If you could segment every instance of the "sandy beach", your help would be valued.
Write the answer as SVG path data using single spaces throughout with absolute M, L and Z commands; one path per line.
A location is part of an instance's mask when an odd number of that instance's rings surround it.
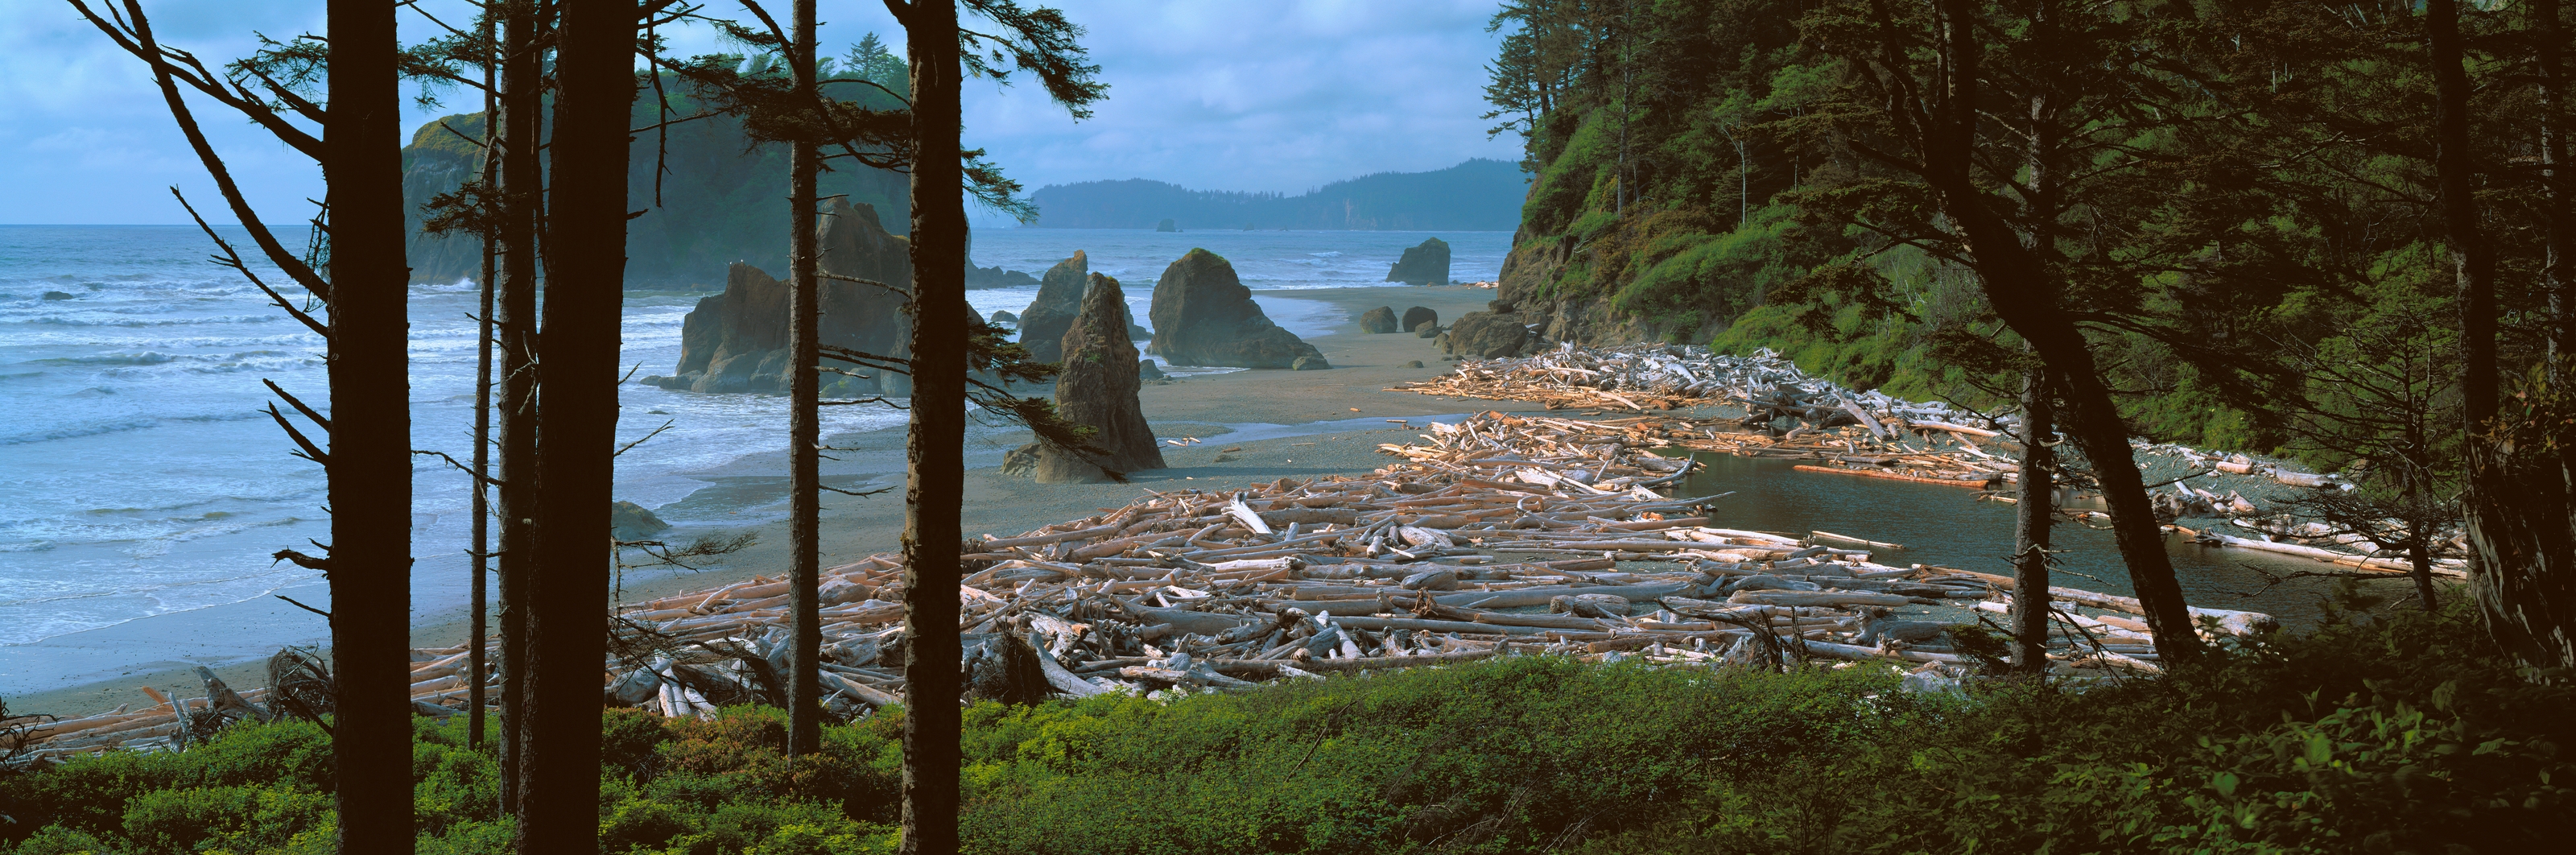
M 1308 337 L 1335 367 L 1324 371 L 1251 370 L 1196 376 L 1141 389 L 1140 404 L 1161 438 L 1199 437 L 1205 442 L 1163 450 L 1169 468 L 1132 473 L 1126 484 L 1044 485 L 998 472 L 1000 453 L 1025 441 L 1025 432 L 1001 431 L 971 441 L 962 520 L 967 533 L 1009 535 L 1121 505 L 1154 490 L 1216 489 L 1281 478 L 1367 472 L 1389 463 L 1376 444 L 1412 439 L 1428 416 L 1539 409 L 1537 403 L 1451 399 L 1383 390 L 1392 385 L 1433 376 L 1448 370 L 1432 341 L 1410 333 L 1370 334 L 1360 331 L 1356 318 L 1370 308 L 1425 306 L 1437 311 L 1444 325 L 1467 312 L 1485 309 L 1493 290 L 1460 286 L 1401 286 L 1263 292 L 1331 303 L 1345 311 L 1331 334 Z M 313 624 L 318 618 L 273 598 L 165 615 L 39 642 L 63 656 L 96 659 L 95 671 L 114 675 L 77 685 L 41 688 L 7 698 L 13 710 L 74 714 L 146 702 L 138 685 L 195 687 L 194 667 L 208 664 L 234 686 L 265 685 L 264 661 L 205 655 L 209 638 L 262 627 Z M 762 522 L 738 527 L 684 527 L 663 534 L 670 539 L 751 531 L 760 535 L 757 544 L 698 571 L 636 570 L 625 575 L 622 599 L 636 601 L 783 571 L 787 539 L 783 523 Z M 899 549 L 903 508 L 899 491 L 869 498 L 826 493 L 822 505 L 823 564 L 828 566 Z M 829 439 L 840 449 L 824 480 L 835 487 L 900 485 L 903 430 Z M 757 458 L 696 476 L 715 485 L 677 503 L 750 508 L 783 501 L 784 478 Z M 422 617 L 412 631 L 415 646 L 449 646 L 466 640 L 469 615 L 462 609 Z M 1411 429 L 1389 420 L 1410 419 Z

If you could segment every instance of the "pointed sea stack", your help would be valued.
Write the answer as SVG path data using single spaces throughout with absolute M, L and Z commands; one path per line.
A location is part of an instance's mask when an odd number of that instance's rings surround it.
M 1137 394 L 1141 384 L 1138 353 L 1126 329 L 1123 290 L 1116 279 L 1092 273 L 1081 296 L 1080 314 L 1060 340 L 1064 370 L 1056 382 L 1057 411 L 1066 421 L 1096 428 L 1092 441 L 1101 454 L 1090 458 L 1042 444 L 1034 475 L 1040 483 L 1077 483 L 1103 480 L 1105 471 L 1122 472 L 1166 468 L 1159 447 L 1142 413 Z
M 821 290 L 819 342 L 877 355 L 909 360 L 911 354 L 912 316 L 904 310 L 913 280 L 908 240 L 885 231 L 873 206 L 836 200 L 818 216 L 819 266 L 824 273 L 881 283 L 891 287 L 825 278 Z M 872 381 L 855 380 L 832 383 L 831 395 L 875 394 L 910 395 L 910 376 L 841 363 L 826 357 L 821 363 L 876 376 Z
M 1038 295 L 1020 315 L 1020 343 L 1029 351 L 1032 362 L 1060 362 L 1064 356 L 1061 341 L 1081 309 L 1088 270 L 1086 253 L 1079 251 L 1050 268 L 1044 275 Z
M 1414 247 L 1406 249 L 1398 261 L 1391 268 L 1384 281 L 1405 283 L 1411 285 L 1435 285 L 1446 284 L 1450 281 L 1451 253 L 1450 246 L 1440 239 L 1433 237 Z
M 1227 260 L 1203 249 L 1194 249 L 1170 265 L 1155 285 L 1149 314 L 1154 334 L 1147 351 L 1179 365 L 1286 369 L 1292 367 L 1300 357 L 1310 357 L 1315 365 L 1325 362 L 1319 350 L 1266 318 Z

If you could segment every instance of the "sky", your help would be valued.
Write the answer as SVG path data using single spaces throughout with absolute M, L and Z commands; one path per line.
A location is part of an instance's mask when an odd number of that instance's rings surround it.
M 1028 188 L 1090 180 L 1145 178 L 1205 189 L 1300 193 L 1332 181 L 1378 172 L 1435 170 L 1475 157 L 1518 160 L 1516 137 L 1487 138 L 1482 89 L 1498 35 L 1484 32 L 1495 0 L 1052 0 L 1089 33 L 1082 40 L 1111 90 L 1092 119 L 1075 122 L 1030 79 L 1005 88 L 970 79 L 966 88 L 964 143 L 982 149 Z M 188 222 L 166 188 L 176 185 L 217 222 L 229 222 L 214 188 L 171 119 L 146 68 L 93 29 L 65 0 L 0 0 L 0 179 L 0 224 L 160 224 Z M 145 0 L 157 37 L 216 66 L 257 49 L 257 32 L 281 38 L 325 28 L 321 0 Z M 300 221 L 322 189 L 313 163 L 212 102 L 195 97 L 191 108 L 265 221 Z M 900 46 L 899 31 L 879 0 L 818 0 L 822 53 L 836 56 L 870 31 Z M 452 88 L 443 109 L 407 108 L 413 126 L 441 114 L 479 109 L 480 96 Z M 702 26 L 669 33 L 680 54 L 725 49 Z M 420 7 L 454 25 L 471 16 L 462 0 L 423 0 Z M 437 25 L 407 10 L 401 20 L 405 41 L 437 35 Z M 734 0 L 707 0 L 704 14 L 752 19 Z M 772 0 L 773 14 L 785 14 L 787 0 Z

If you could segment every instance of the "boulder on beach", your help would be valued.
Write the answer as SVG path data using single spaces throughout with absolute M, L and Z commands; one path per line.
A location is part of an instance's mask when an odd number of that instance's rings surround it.
M 1451 250 L 1446 241 L 1433 237 L 1414 247 L 1406 249 L 1398 261 L 1392 265 L 1384 281 L 1405 283 L 1411 285 L 1448 284 L 1451 264 Z
M 1139 359 L 1139 376 L 1143 379 L 1162 379 L 1168 376 L 1157 364 L 1150 360 Z
M 1419 332 L 1425 323 L 1437 327 L 1438 315 L 1435 310 L 1420 305 L 1409 308 L 1404 312 L 1398 325 L 1400 330 Z
M 911 320 L 902 308 L 912 280 L 907 242 L 884 231 L 872 207 L 837 200 L 817 218 L 820 268 L 835 277 L 820 281 L 820 343 L 898 359 L 910 356 Z M 680 360 L 674 377 L 647 377 L 643 382 L 665 388 L 702 392 L 784 392 L 787 385 L 788 284 L 749 264 L 736 263 L 729 268 L 724 292 L 702 298 L 684 319 Z M 835 382 L 835 394 L 909 394 L 909 378 L 891 372 L 855 369 L 873 376 Z
M 1038 295 L 1020 315 L 1020 342 L 1028 351 L 1032 362 L 1050 363 L 1062 361 L 1061 340 L 1073 323 L 1080 309 L 1088 268 L 1087 255 L 1078 249 L 1072 256 L 1054 265 L 1044 274 Z
M 1437 343 L 1443 353 L 1489 359 L 1522 355 L 1534 349 L 1537 339 L 1526 327 L 1532 320 L 1515 312 L 1505 311 L 1469 312 L 1460 317 L 1448 332 L 1440 334 Z
M 1064 369 L 1056 384 L 1057 412 L 1068 422 L 1094 428 L 1092 454 L 1043 445 L 1033 473 L 1040 483 L 1077 483 L 1104 480 L 1107 474 L 1165 468 L 1159 446 L 1142 414 L 1137 395 L 1142 375 L 1138 352 L 1128 334 L 1123 290 L 1116 279 L 1091 273 L 1081 299 L 1081 312 L 1060 341 Z
M 1331 368 L 1328 362 L 1320 355 L 1299 357 L 1291 364 L 1290 368 L 1297 371 L 1318 370 L 1327 370 Z
M 1323 358 L 1319 350 L 1266 318 L 1227 260 L 1204 249 L 1194 249 L 1168 266 L 1154 288 L 1149 314 L 1154 333 L 1147 351 L 1175 365 L 1224 366 L 1254 368 L 1290 368 L 1301 357 Z
M 1391 307 L 1380 306 L 1367 311 L 1357 319 L 1362 330 L 1367 333 L 1378 334 L 1394 333 L 1402 330 L 1397 318 Z
M 651 510 L 630 501 L 619 500 L 612 503 L 611 516 L 612 534 L 616 539 L 629 541 L 646 539 L 657 533 L 667 530 L 672 527 L 658 518 Z

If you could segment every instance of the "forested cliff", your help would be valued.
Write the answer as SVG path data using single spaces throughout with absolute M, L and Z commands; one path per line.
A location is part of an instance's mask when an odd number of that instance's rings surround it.
M 2457 425 L 2460 317 L 2433 167 L 2435 91 L 2420 9 L 2405 3 L 2249 2 L 1967 5 L 1983 35 L 1977 179 L 2015 227 L 2039 237 L 2132 426 L 2151 435 L 2225 448 L 2292 451 L 2329 467 L 2359 463 L 2377 448 L 2448 443 L 2422 424 Z M 2009 364 L 2020 349 L 1961 262 L 1968 250 L 1905 155 L 1910 129 L 1891 99 L 1934 99 L 1940 58 L 1927 11 L 1840 0 L 1512 0 L 1495 18 L 1507 37 L 1490 68 L 1498 131 L 1523 135 L 1533 180 L 1499 293 L 1552 338 L 1585 342 L 1686 341 L 1741 352 L 1768 346 L 1863 389 L 1993 404 L 2018 386 Z M 2496 250 L 2502 374 L 2509 382 L 2540 360 L 2567 277 L 2545 277 L 2543 164 L 2550 162 L 2535 76 L 2535 3 L 2468 8 L 2473 135 L 2486 238 Z M 2374 422 L 2367 413 L 2418 413 Z
M 665 120 L 648 83 L 635 102 L 630 127 L 639 129 L 630 145 L 629 207 L 645 211 L 627 227 L 627 283 L 637 287 L 723 287 L 728 265 L 738 261 L 783 274 L 787 268 L 788 152 L 783 144 L 749 142 L 737 116 L 681 121 L 650 131 Z M 463 184 L 479 168 L 482 115 L 471 113 L 444 117 L 420 126 L 404 150 L 404 191 L 409 259 L 415 281 L 452 282 L 479 274 L 480 243 L 469 235 L 435 236 L 422 232 L 422 204 Z M 838 158 L 820 178 L 818 196 L 844 195 L 849 202 L 871 205 L 899 234 L 908 222 L 908 178 L 900 173 L 866 168 Z M 700 114 L 702 103 L 675 75 L 665 75 L 661 89 L 669 103 L 669 119 Z M 890 96 L 866 86 L 835 87 L 839 97 L 884 108 L 893 104 Z M 900 60 L 892 69 L 877 71 L 901 87 Z M 856 58 L 841 65 L 848 70 L 865 65 Z
M 1479 158 L 1440 170 L 1416 173 L 1385 172 L 1334 182 L 1302 194 L 1193 190 L 1165 182 L 1135 179 L 1044 186 L 1030 200 L 1040 208 L 1039 227 L 1149 229 L 1169 218 L 1181 229 L 1415 230 L 1508 231 L 1515 227 L 1526 178 L 1508 162 Z

